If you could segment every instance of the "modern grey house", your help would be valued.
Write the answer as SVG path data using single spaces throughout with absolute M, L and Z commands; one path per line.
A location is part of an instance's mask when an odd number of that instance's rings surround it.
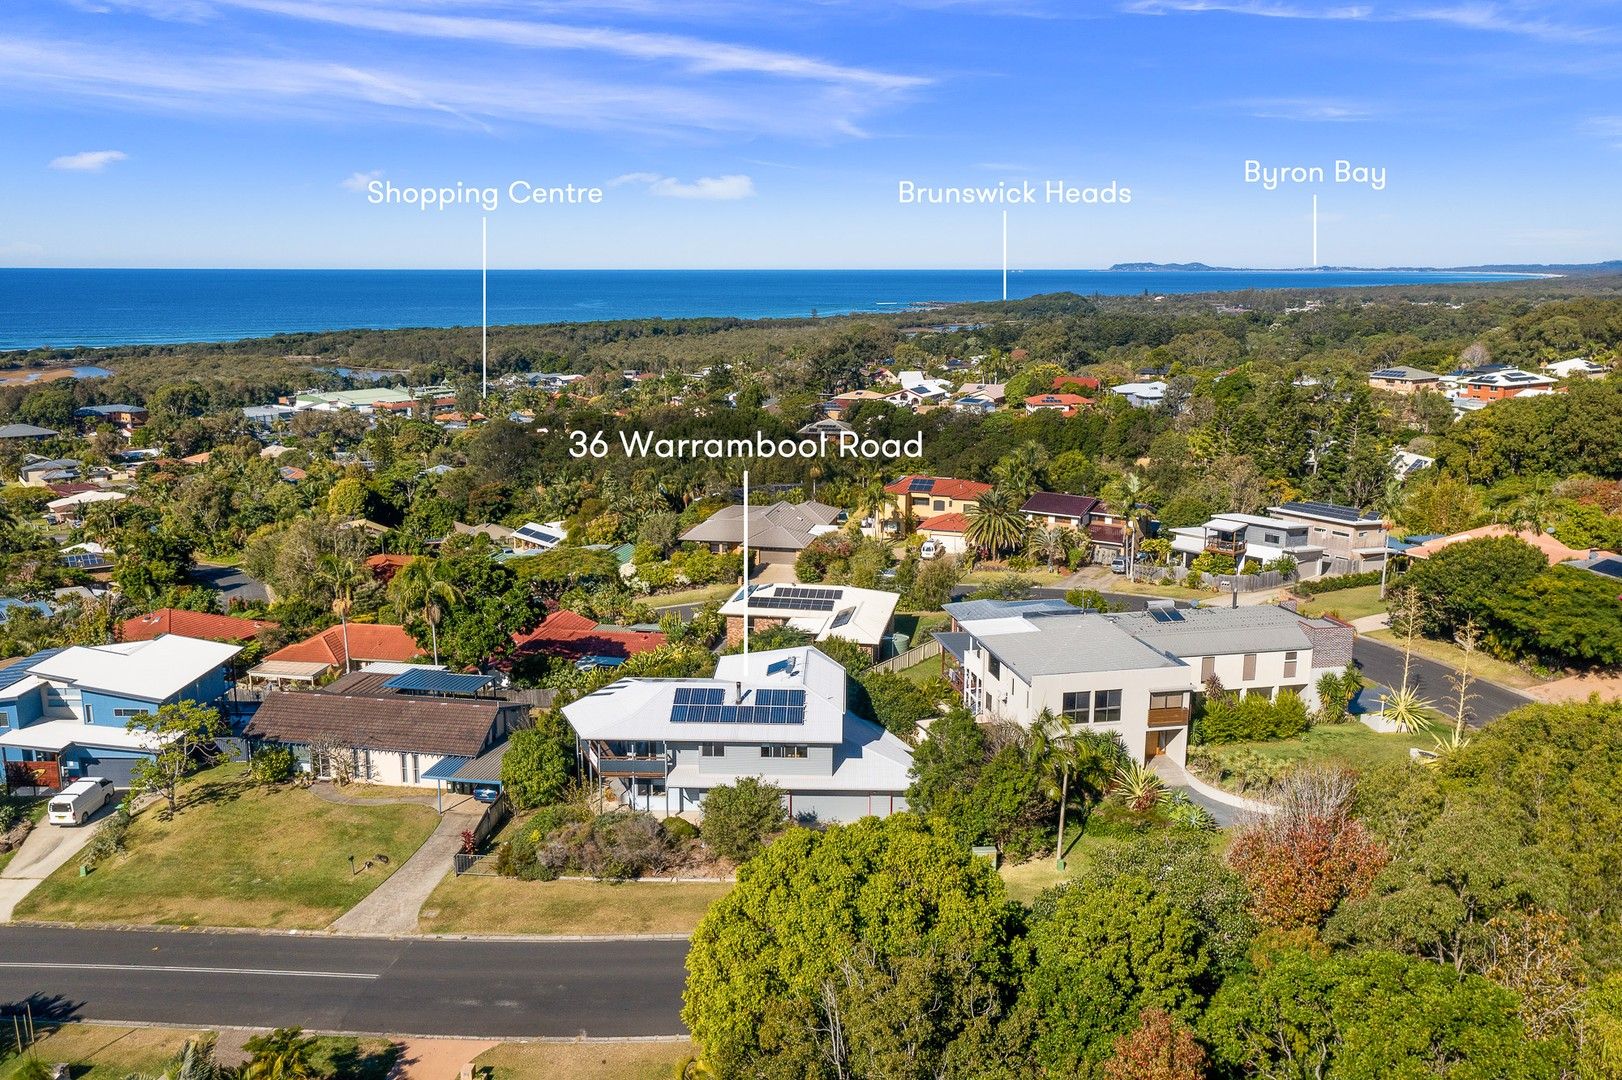
M 912 757 L 907 744 L 883 728 L 848 711 L 845 668 L 812 646 L 721 657 L 713 679 L 622 679 L 564 707 L 564 714 L 575 731 L 583 770 L 614 791 L 622 804 L 664 816 L 701 811 L 704 796 L 712 787 L 752 776 L 782 787 L 789 815 L 835 823 L 904 810 Z

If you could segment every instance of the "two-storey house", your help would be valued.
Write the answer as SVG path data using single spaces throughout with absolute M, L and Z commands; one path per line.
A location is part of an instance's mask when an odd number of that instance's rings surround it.
M 912 753 L 901 739 L 847 709 L 847 676 L 844 667 L 811 646 L 721 657 L 713 679 L 623 679 L 564 707 L 564 715 L 576 732 L 583 767 L 596 780 L 612 789 L 624 805 L 664 815 L 701 812 L 705 793 L 717 786 L 754 776 L 783 788 L 786 811 L 794 817 L 839 822 L 904 810 Z
M 131 717 L 156 712 L 161 706 L 189 699 L 208 706 L 220 703 L 229 689 L 228 665 L 241 646 L 168 634 L 149 640 L 45 650 L 0 669 L 0 758 L 14 784 L 55 788 L 85 776 L 101 776 L 127 788 L 136 764 L 157 749 L 149 736 L 126 730 Z
M 1292 525 L 1304 524 L 1308 528 L 1311 545 L 1322 548 L 1325 565 L 1321 569 L 1320 574 L 1336 575 L 1380 570 L 1388 554 L 1389 532 L 1383 518 L 1356 508 L 1328 503 L 1306 501 L 1285 503 L 1267 508 L 1272 516 Z
M 1231 556 L 1239 572 L 1254 572 L 1284 556 L 1295 560 L 1298 575 L 1304 579 L 1316 578 L 1325 572 L 1329 563 L 1322 546 L 1313 542 L 1311 526 L 1304 522 L 1257 515 L 1232 513 L 1217 515 L 1201 525 L 1170 530 L 1173 555 L 1185 566 L 1204 553 Z

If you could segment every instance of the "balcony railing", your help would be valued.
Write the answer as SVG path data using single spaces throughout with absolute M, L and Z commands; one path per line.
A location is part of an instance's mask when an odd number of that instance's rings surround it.
M 1243 554 L 1246 546 L 1242 539 L 1235 539 L 1227 540 L 1211 537 L 1205 540 L 1205 551 L 1212 553 L 1229 555 L 1236 557 Z
M 596 757 L 597 771 L 603 776 L 645 778 L 658 778 L 666 775 L 668 768 L 666 755 L 614 755 L 600 752 Z
M 1152 727 L 1179 726 L 1188 724 L 1190 717 L 1190 709 L 1186 707 L 1149 708 L 1146 722 Z

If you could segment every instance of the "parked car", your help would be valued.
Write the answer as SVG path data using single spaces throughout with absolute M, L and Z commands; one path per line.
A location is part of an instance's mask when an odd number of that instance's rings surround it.
M 1117 557 L 1111 560 L 1110 567 L 1111 571 L 1116 574 L 1125 574 L 1128 568 L 1126 559 L 1123 557 Z
M 82 824 L 116 796 L 112 781 L 105 778 L 92 777 L 76 781 L 49 800 L 47 811 L 47 819 L 50 824 L 76 826 Z
M 496 802 L 501 793 L 501 788 L 486 786 L 477 786 L 472 789 L 472 796 L 477 802 L 489 804 Z
M 921 545 L 919 553 L 921 559 L 927 560 L 931 560 L 936 558 L 943 554 L 943 546 L 934 540 L 927 540 Z

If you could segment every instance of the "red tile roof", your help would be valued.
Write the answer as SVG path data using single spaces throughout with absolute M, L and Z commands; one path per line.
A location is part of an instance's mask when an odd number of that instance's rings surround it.
M 1070 387 L 1079 387 L 1091 390 L 1097 390 L 1101 388 L 1101 383 L 1099 379 L 1092 377 L 1077 375 L 1061 375 L 1054 378 L 1052 384 L 1052 389 L 1057 391 Z
M 1067 413 L 1073 413 L 1082 406 L 1094 404 L 1092 399 L 1074 394 L 1062 393 L 1046 393 L 1028 397 L 1024 400 L 1028 407 L 1061 409 Z
M 234 642 L 248 640 L 264 630 L 277 628 L 279 624 L 275 622 L 242 618 L 180 609 L 165 608 L 126 620 L 119 626 L 119 641 L 129 642 L 150 640 L 166 634 L 174 634 L 186 637 L 221 642 Z
M 425 653 L 402 625 L 351 623 L 348 628 L 349 655 L 357 662 L 378 661 L 408 662 L 422 658 Z M 322 662 L 334 666 L 345 666 L 343 626 L 338 624 L 303 641 L 286 646 L 264 658 L 268 661 Z
M 923 521 L 918 527 L 919 531 L 950 533 L 966 533 L 969 523 L 967 515 L 960 513 L 949 513 L 932 517 Z
M 895 494 L 905 494 L 911 492 L 912 481 L 927 479 L 933 481 L 929 491 L 916 493 L 960 500 L 976 501 L 981 497 L 992 490 L 992 485 L 978 482 L 947 477 L 922 477 L 909 474 L 885 486 L 886 491 Z
M 539 627 L 527 633 L 513 635 L 518 652 L 541 653 L 577 659 L 588 656 L 628 657 L 659 648 L 666 644 L 666 637 L 662 632 L 629 630 L 601 626 L 593 620 L 568 610 L 559 610 L 549 615 Z

